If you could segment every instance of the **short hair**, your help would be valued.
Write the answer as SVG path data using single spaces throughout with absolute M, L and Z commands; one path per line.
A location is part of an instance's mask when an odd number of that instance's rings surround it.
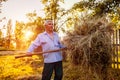
M 52 19 L 48 19 L 44 21 L 44 26 L 50 21 L 54 22 L 53 21 Z

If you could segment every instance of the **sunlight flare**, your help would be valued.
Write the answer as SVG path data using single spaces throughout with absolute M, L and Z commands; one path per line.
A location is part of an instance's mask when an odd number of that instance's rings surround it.
M 33 35 L 34 33 L 31 31 L 24 31 L 24 36 L 25 40 L 29 40 Z

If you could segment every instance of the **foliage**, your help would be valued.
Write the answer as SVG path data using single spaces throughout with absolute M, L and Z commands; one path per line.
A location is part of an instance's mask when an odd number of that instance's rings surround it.
M 41 0 L 41 2 L 45 5 L 44 9 L 46 17 L 45 15 L 45 19 L 49 19 L 47 18 L 52 19 L 53 19 L 54 23 L 54 31 L 59 31 L 60 28 L 58 27 L 62 27 L 58 25 L 62 23 L 59 23 L 59 21 L 66 13 L 67 15 L 69 11 L 67 11 L 64 9 L 60 7 L 59 3 L 62 2 L 63 4 L 64 0 Z M 64 23 L 64 22 L 63 21 L 63 23 Z
M 2 37 L 2 32 L 0 28 L 0 40 Z
M 84 13 L 82 16 L 84 15 L 85 18 L 88 15 L 92 17 L 99 16 L 104 17 L 102 16 L 107 16 L 105 17 L 110 18 L 108 19 L 112 21 L 118 26 L 120 25 L 118 24 L 120 19 L 119 16 L 120 10 L 119 6 L 120 2 L 119 0 L 100 0 L 102 1 L 96 0 L 82 0 L 77 3 L 75 3 L 71 9 L 73 12 L 74 10 L 74 14 L 75 13 L 81 14 Z M 77 16 L 80 17 L 81 17 L 81 16 Z M 85 14 L 87 13 L 87 15 Z
M 37 16 L 35 12 L 31 13 L 26 14 L 29 20 L 27 23 L 16 21 L 15 31 L 15 35 L 16 39 L 17 49 L 24 49 L 22 48 L 26 49 L 36 37 L 38 34 L 44 31 L 43 23 L 43 19 L 42 18 Z M 30 34 L 31 33 L 33 34 Z
M 0 13 L 2 13 L 1 9 L 2 5 L 2 2 L 5 2 L 9 0 L 0 0 Z
M 9 0 L 0 0 L 0 2 L 4 2 Z
M 12 29 L 13 31 L 12 26 L 12 20 L 10 19 L 7 24 L 7 37 L 6 41 L 7 39 L 8 49 L 10 48 L 10 44 L 12 37 L 11 39 L 12 35 L 12 31 L 13 33 Z
M 118 13 L 120 12 L 118 10 L 120 1 L 118 0 L 104 0 L 100 1 L 94 0 L 83 0 L 81 1 L 80 2 L 75 4 L 73 7 L 73 9 L 79 9 L 86 10 L 86 8 L 89 10 L 94 10 L 95 14 L 99 15 L 103 15 L 104 14 L 113 12 Z

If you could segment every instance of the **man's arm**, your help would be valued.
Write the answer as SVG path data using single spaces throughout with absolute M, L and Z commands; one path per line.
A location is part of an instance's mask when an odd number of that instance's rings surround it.
M 38 55 L 47 53 L 51 54 L 49 53 L 61 51 L 67 49 L 66 47 L 64 48 L 57 49 L 53 50 L 49 50 L 44 52 L 37 52 L 33 54 L 32 52 L 26 52 L 29 54 L 18 55 L 20 56 L 15 56 L 16 60 L 18 58 L 25 57 L 29 57 L 33 55 Z
M 28 55 L 32 54 L 32 53 L 37 47 L 41 45 L 40 38 L 39 34 L 34 41 L 29 47 L 26 54 Z

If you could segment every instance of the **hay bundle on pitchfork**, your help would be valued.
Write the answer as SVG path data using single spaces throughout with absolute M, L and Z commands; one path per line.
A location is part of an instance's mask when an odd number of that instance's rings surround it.
M 109 80 L 107 76 L 108 72 L 108 69 L 111 65 L 111 56 L 113 52 L 112 50 L 111 35 L 112 31 L 113 33 L 113 25 L 102 18 L 103 19 L 90 19 L 82 21 L 82 19 L 78 24 L 74 26 L 74 30 L 71 32 L 67 32 L 67 36 L 65 38 L 65 45 L 67 45 L 68 49 L 68 56 L 71 62 L 76 65 L 80 65 L 86 69 L 86 68 L 93 72 L 91 73 L 96 73 L 100 80 Z

